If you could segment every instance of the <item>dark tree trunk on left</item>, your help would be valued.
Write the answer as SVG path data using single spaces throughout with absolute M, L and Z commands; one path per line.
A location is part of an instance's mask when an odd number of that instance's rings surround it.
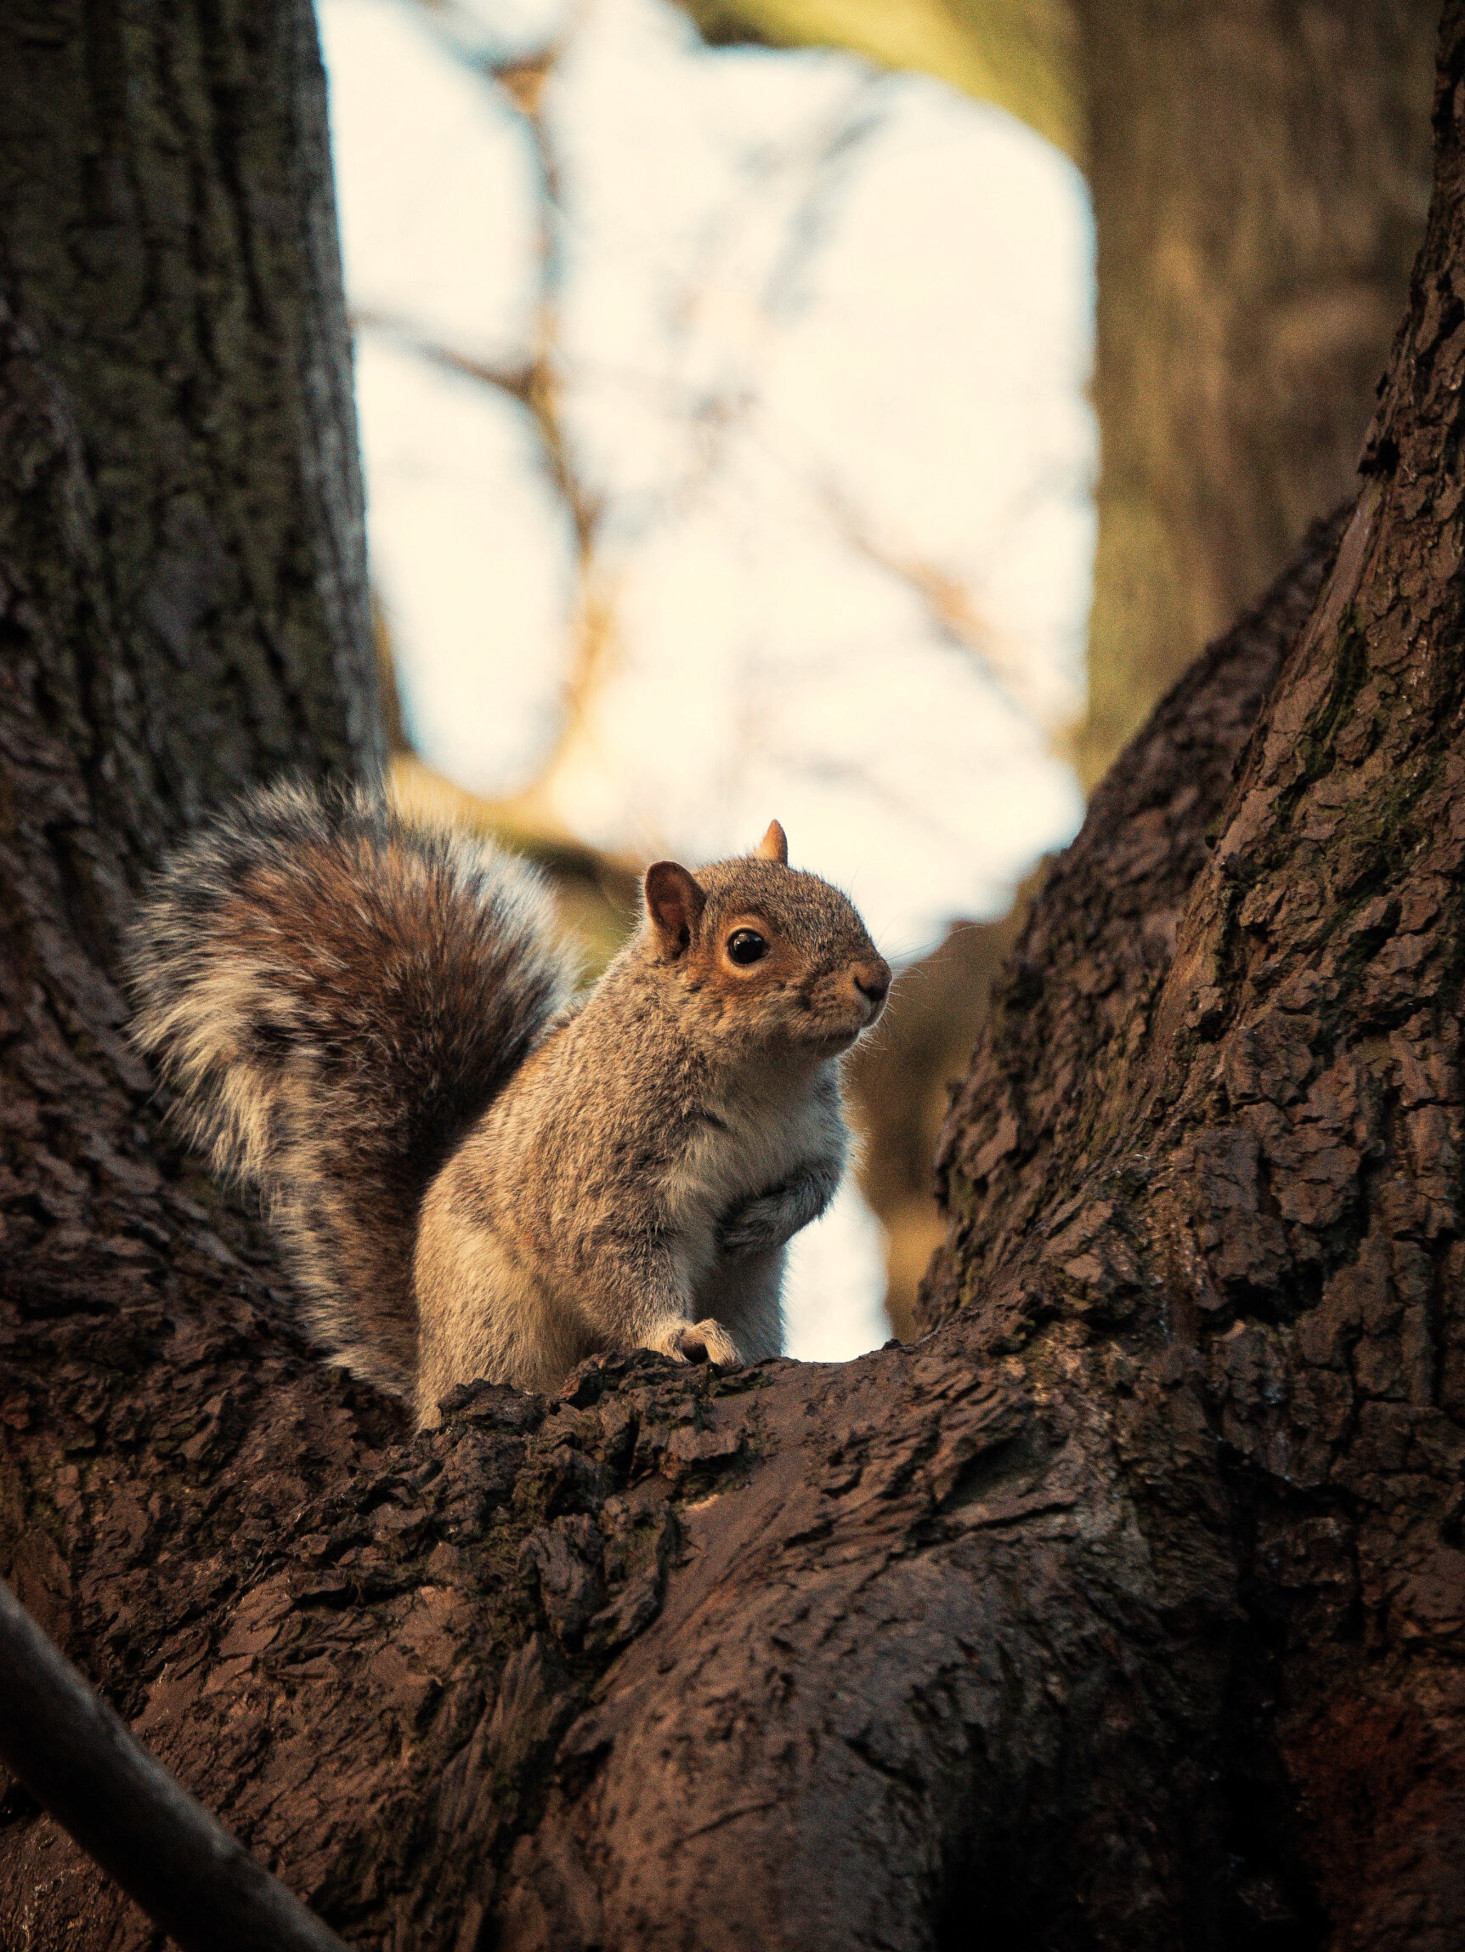
M 114 760 L 90 790 L 120 852 L 132 854 L 249 779 L 292 765 L 351 767 L 376 756 L 378 739 L 351 386 L 320 65 L 308 0 L 254 0 L 196 9 L 146 1 L 30 0 L 0 13 L 0 279 L 5 308 L 3 561 L 10 670 L 23 674 L 27 652 L 45 673 L 44 718 L 84 775 L 105 750 Z
M 9 1434 L 36 1430 L 28 1376 L 58 1413 L 40 1450 L 7 1454 L 0 1476 L 0 1555 L 32 1609 L 128 1707 L 136 1661 L 125 1620 L 98 1618 L 96 1594 L 72 1582 L 62 1502 L 92 1475 L 101 1398 L 76 1391 L 68 1354 L 84 1342 L 120 1374 L 175 1332 L 186 1340 L 213 1296 L 248 1287 L 249 1230 L 224 1212 L 212 1223 L 159 1156 L 146 1074 L 124 1045 L 115 945 L 143 870 L 165 838 L 245 782 L 289 768 L 359 770 L 377 763 L 377 727 L 350 374 L 325 125 L 325 94 L 309 0 L 248 0 L 194 8 L 163 0 L 22 0 L 0 9 L 0 1157 L 0 1397 Z M 7 1858 L 0 1823 L 0 1940 L 25 1921 L 37 1944 L 70 1943 L 65 1922 L 44 1930 L 28 1910 L 80 1869 L 46 1827 L 22 1826 L 34 1848 Z M 244 1336 L 264 1334 L 259 1312 L 235 1301 Z M 94 1911 L 97 1887 L 83 1871 L 75 1888 Z
M 9 1145 L 6 1254 L 12 1281 L 39 1260 L 60 1270 L 110 1232 L 96 1203 L 113 1181 L 100 1159 L 129 1154 L 142 1074 L 117 1038 L 123 1008 L 111 984 L 117 935 L 143 868 L 165 838 L 246 782 L 290 767 L 356 769 L 376 762 L 377 730 L 350 374 L 326 139 L 324 89 L 308 0 L 269 0 L 224 9 L 58 2 L 0 10 L 0 686 L 0 899 L 5 1040 L 0 1067 Z

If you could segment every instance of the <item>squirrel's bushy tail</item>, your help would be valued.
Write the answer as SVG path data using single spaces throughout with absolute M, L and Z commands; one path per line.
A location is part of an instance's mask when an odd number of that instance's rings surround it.
M 487 846 L 402 822 L 369 790 L 318 790 L 291 783 L 252 793 L 178 850 L 163 869 L 133 931 L 129 955 L 138 1044 L 154 1059 L 186 1131 L 226 1174 L 258 1188 L 304 1291 L 312 1329 L 355 1374 L 400 1393 L 411 1394 L 417 1348 L 412 1266 L 418 1210 L 425 1187 L 450 1150 L 515 1071 L 567 999 L 566 958 L 555 937 L 544 892 L 535 871 Z

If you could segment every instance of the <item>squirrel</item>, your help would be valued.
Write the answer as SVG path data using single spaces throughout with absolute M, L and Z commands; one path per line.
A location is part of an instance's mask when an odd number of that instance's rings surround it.
M 749 1362 L 783 1353 L 781 1289 L 787 1241 L 825 1209 L 841 1179 L 847 1149 L 837 1059 L 881 1013 L 891 976 L 850 901 L 818 876 L 788 867 L 786 835 L 775 820 L 754 853 L 693 872 L 671 860 L 647 868 L 640 929 L 581 1000 L 538 872 L 497 847 L 402 819 L 375 789 L 285 784 L 254 791 L 180 847 L 163 866 L 132 930 L 128 954 L 136 1041 L 173 1094 L 175 1117 L 223 1174 L 257 1190 L 303 1295 L 307 1326 L 340 1365 L 415 1404 L 418 1428 L 435 1426 L 450 1388 L 477 1378 L 545 1392 L 593 1352 L 640 1345 L 679 1361 Z

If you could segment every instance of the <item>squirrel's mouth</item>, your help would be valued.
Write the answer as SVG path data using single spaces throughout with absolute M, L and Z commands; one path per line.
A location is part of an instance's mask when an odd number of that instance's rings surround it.
M 820 1017 L 811 1020 L 800 1039 L 802 1043 L 818 1046 L 832 1055 L 852 1046 L 867 1025 L 868 1019 L 855 1020 L 846 1013 L 838 1016 Z

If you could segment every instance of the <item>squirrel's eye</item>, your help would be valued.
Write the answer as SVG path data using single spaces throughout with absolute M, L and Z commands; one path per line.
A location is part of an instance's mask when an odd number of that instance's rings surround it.
M 760 933 L 748 928 L 739 928 L 729 937 L 727 945 L 728 955 L 734 963 L 745 966 L 756 962 L 767 953 L 768 943 Z

